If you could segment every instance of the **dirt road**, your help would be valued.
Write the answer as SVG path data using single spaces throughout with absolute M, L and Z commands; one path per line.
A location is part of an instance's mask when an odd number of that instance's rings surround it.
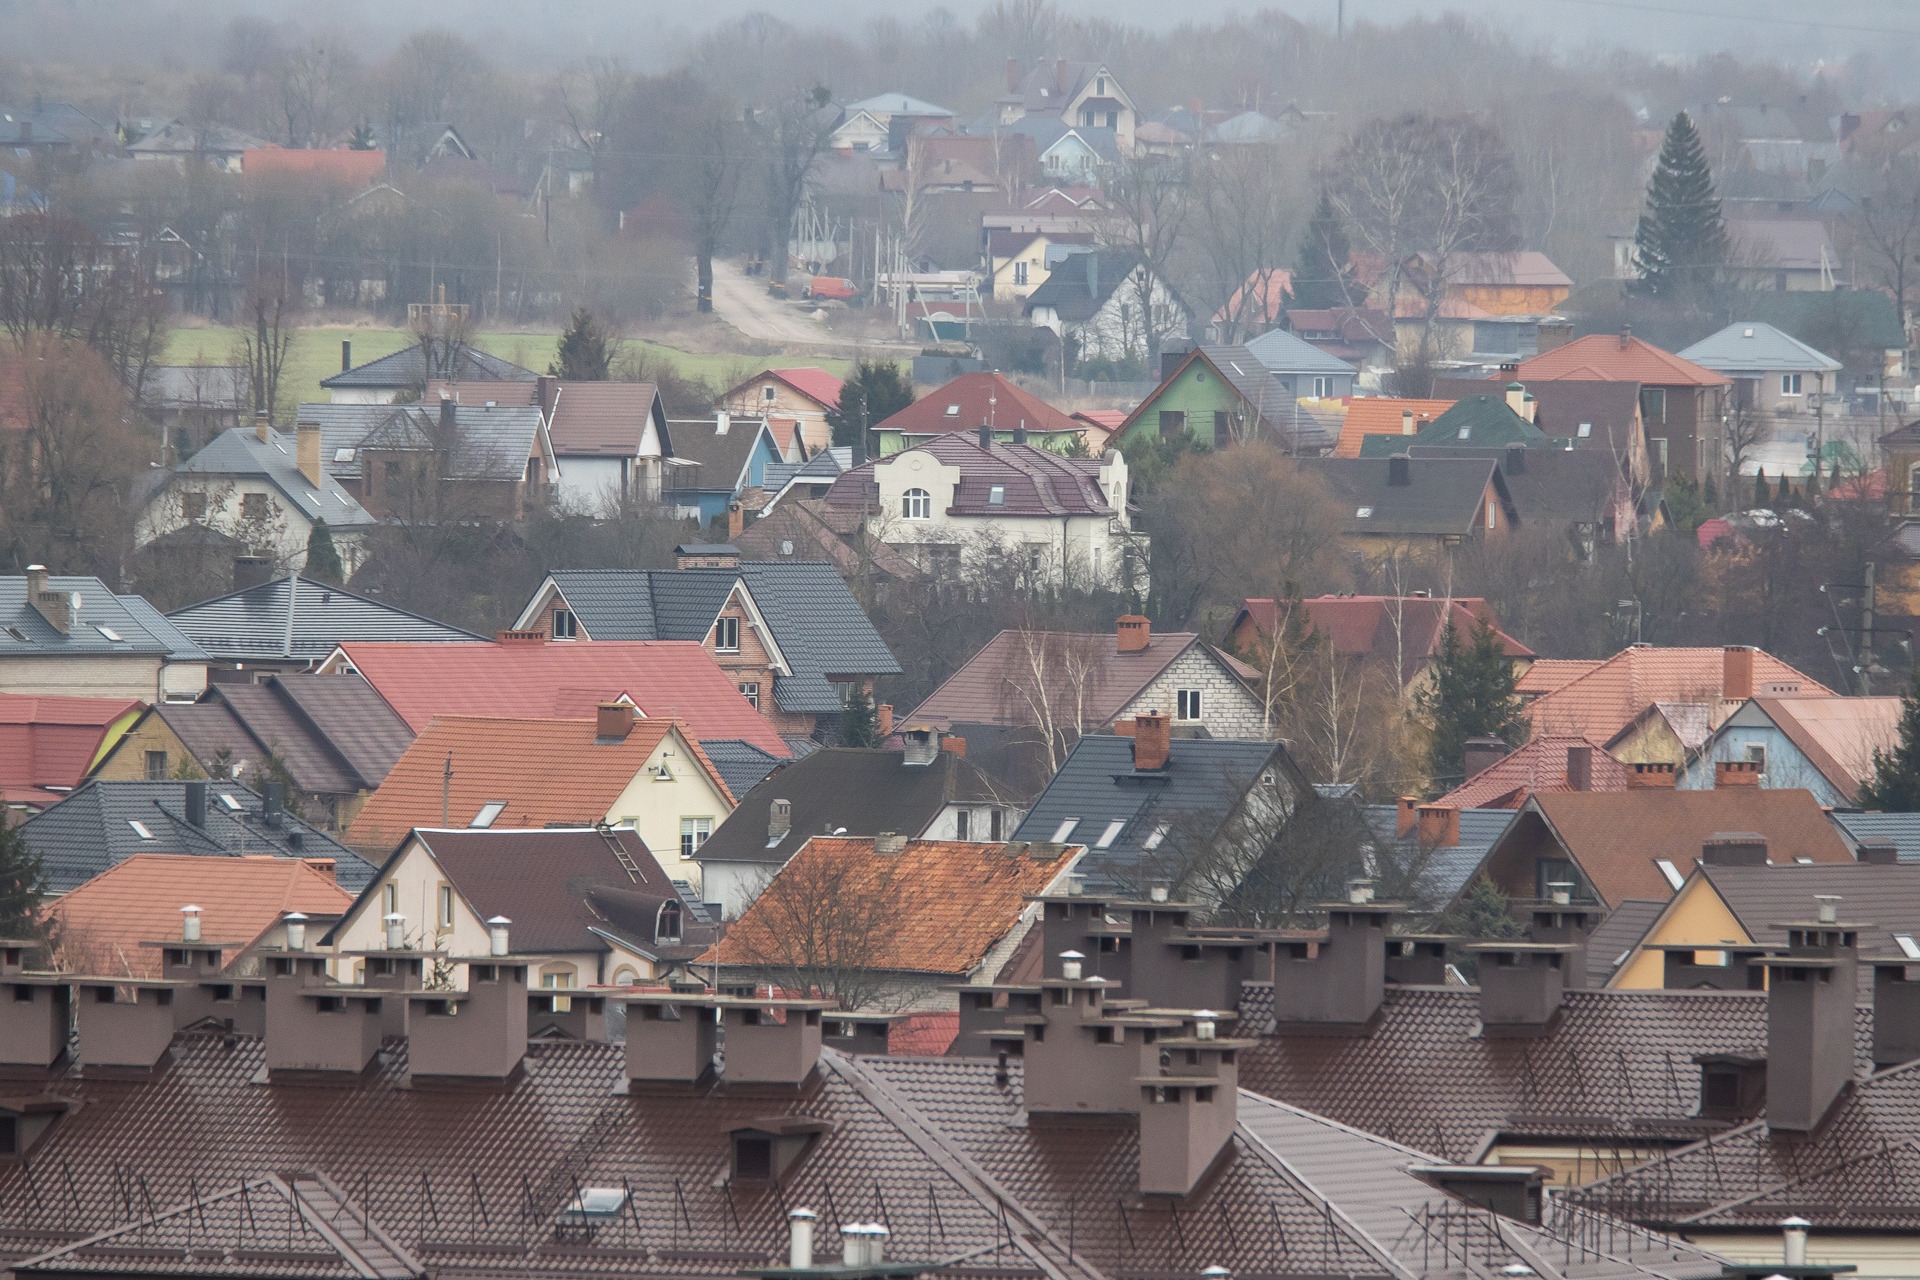
M 888 343 L 866 342 L 835 334 L 825 322 L 814 320 L 792 302 L 767 295 L 765 279 L 745 276 L 733 263 L 718 260 L 714 261 L 714 312 L 749 338 L 776 344 L 911 351 L 915 348 Z

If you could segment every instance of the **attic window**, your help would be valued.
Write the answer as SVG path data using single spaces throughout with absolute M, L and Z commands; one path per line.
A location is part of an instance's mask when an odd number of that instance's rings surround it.
M 230 793 L 221 793 L 219 797 L 221 804 L 231 812 L 239 812 L 242 806 L 240 801 Z
M 1127 823 L 1122 819 L 1110 820 L 1106 828 L 1096 842 L 1096 847 L 1102 849 L 1110 848 Z
M 959 415 L 961 406 L 958 404 L 949 404 L 946 408 L 944 416 L 951 417 L 956 417 Z
M 1361 506 L 1356 509 L 1356 518 L 1370 518 L 1374 512 L 1372 506 Z
M 1578 438 L 1590 438 L 1592 433 L 1592 423 L 1588 422 L 1578 424 L 1577 433 Z
M 141 840 L 155 840 L 153 833 L 143 822 L 136 820 L 129 820 L 129 825 Z
M 1669 883 L 1671 888 L 1676 891 L 1680 889 L 1684 882 L 1684 877 L 1673 861 L 1666 859 L 1656 859 L 1654 863 Z
M 1910 934 L 1896 934 L 1892 936 L 1904 956 L 1909 959 L 1920 960 L 1920 946 Z
M 18 627 L 12 626 L 5 628 L 8 635 L 13 639 L 19 642 L 26 643 L 31 643 L 22 631 Z
M 988 504 L 994 506 L 1003 506 L 1005 499 L 1005 485 L 994 484 L 990 486 L 988 500 Z
M 112 629 L 103 625 L 96 624 L 95 629 L 107 639 L 113 642 L 119 642 L 124 643 L 124 637 Z
M 1143 843 L 1143 847 L 1148 850 L 1153 850 L 1159 847 L 1168 833 L 1170 824 L 1164 824 L 1155 825 Z
M 354 460 L 356 450 L 352 447 L 342 447 L 335 450 L 333 459 L 335 463 L 348 463 Z
M 1056 827 L 1050 839 L 1051 843 L 1063 843 L 1071 836 L 1079 824 L 1079 818 L 1070 818 L 1063 821 Z
M 477 813 L 470 824 L 471 828 L 483 829 L 490 828 L 504 810 L 505 802 L 487 802 Z

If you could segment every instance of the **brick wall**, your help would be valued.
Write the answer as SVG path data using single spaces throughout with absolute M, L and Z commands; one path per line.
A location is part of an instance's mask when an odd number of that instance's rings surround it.
M 1178 720 L 1180 689 L 1199 689 L 1202 694 L 1201 718 L 1198 722 L 1215 738 L 1258 739 L 1265 737 L 1260 700 L 1235 676 L 1220 664 L 1203 644 L 1194 643 L 1120 712 L 1120 719 L 1156 709 L 1175 718 L 1175 728 L 1194 722 Z

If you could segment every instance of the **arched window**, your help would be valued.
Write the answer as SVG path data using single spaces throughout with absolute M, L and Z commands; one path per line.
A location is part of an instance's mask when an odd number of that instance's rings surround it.
M 676 901 L 667 901 L 661 905 L 657 916 L 656 927 L 656 943 L 677 943 L 681 940 L 682 929 L 681 925 L 682 915 L 681 905 Z
M 632 966 L 622 966 L 615 971 L 613 978 L 613 985 L 623 987 L 637 985 L 639 978 L 637 971 Z
M 902 513 L 904 518 L 912 520 L 929 520 L 931 516 L 931 494 L 923 489 L 915 488 L 907 490 L 903 496 Z

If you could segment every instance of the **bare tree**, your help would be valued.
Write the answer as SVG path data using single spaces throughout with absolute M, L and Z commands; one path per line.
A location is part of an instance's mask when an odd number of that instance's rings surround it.
M 1220 343 L 1237 343 L 1257 333 L 1256 325 L 1275 319 L 1268 312 L 1275 279 L 1283 272 L 1280 264 L 1299 212 L 1293 193 L 1298 184 L 1279 148 L 1265 144 L 1225 147 L 1199 164 L 1195 182 L 1202 193 L 1195 235 L 1208 263 L 1213 280 L 1200 294 L 1210 312 L 1221 317 Z
M 1052 776 L 1084 732 L 1097 726 L 1093 716 L 1092 699 L 1098 690 L 1103 658 L 1110 647 L 1106 636 L 1020 629 L 1015 635 L 1000 696 L 1013 721 L 1032 731 L 1046 762 L 1046 776 Z
M 1161 302 L 1161 295 L 1171 293 L 1169 267 L 1184 233 L 1192 202 L 1192 177 L 1187 159 L 1144 155 L 1124 158 L 1108 168 L 1103 187 L 1110 212 L 1097 233 L 1103 246 L 1130 254 L 1137 260 L 1138 271 L 1131 273 L 1142 323 L 1146 360 L 1149 372 L 1156 368 L 1162 343 L 1183 321 L 1176 309 Z
M 884 968 L 905 900 L 913 893 L 880 858 L 846 853 L 837 841 L 811 843 L 767 880 L 741 918 L 729 929 L 721 948 L 722 962 L 731 969 L 746 968 L 760 980 L 795 996 L 834 999 L 845 1009 L 875 1009 L 889 1000 L 908 1002 L 919 992 L 901 988 L 898 977 Z
M 1864 247 L 1867 269 L 1875 280 L 1893 296 L 1900 322 L 1904 327 L 1909 318 L 1906 296 L 1914 271 L 1920 267 L 1920 172 L 1910 160 L 1896 166 L 1884 191 L 1863 200 L 1861 212 L 1853 227 Z
M 280 382 L 297 330 L 297 303 L 289 299 L 286 276 L 270 271 L 256 275 L 249 284 L 243 305 L 245 318 L 251 332 L 242 329 L 237 342 L 236 361 L 248 369 L 254 412 L 265 412 L 270 420 L 276 419 Z
M 748 120 L 757 142 L 764 179 L 766 254 L 770 281 L 784 285 L 787 279 L 790 242 L 795 214 L 807 197 L 817 162 L 826 150 L 839 113 L 831 107 L 831 89 L 817 84 L 805 91 L 785 95 L 768 108 L 752 114 Z

